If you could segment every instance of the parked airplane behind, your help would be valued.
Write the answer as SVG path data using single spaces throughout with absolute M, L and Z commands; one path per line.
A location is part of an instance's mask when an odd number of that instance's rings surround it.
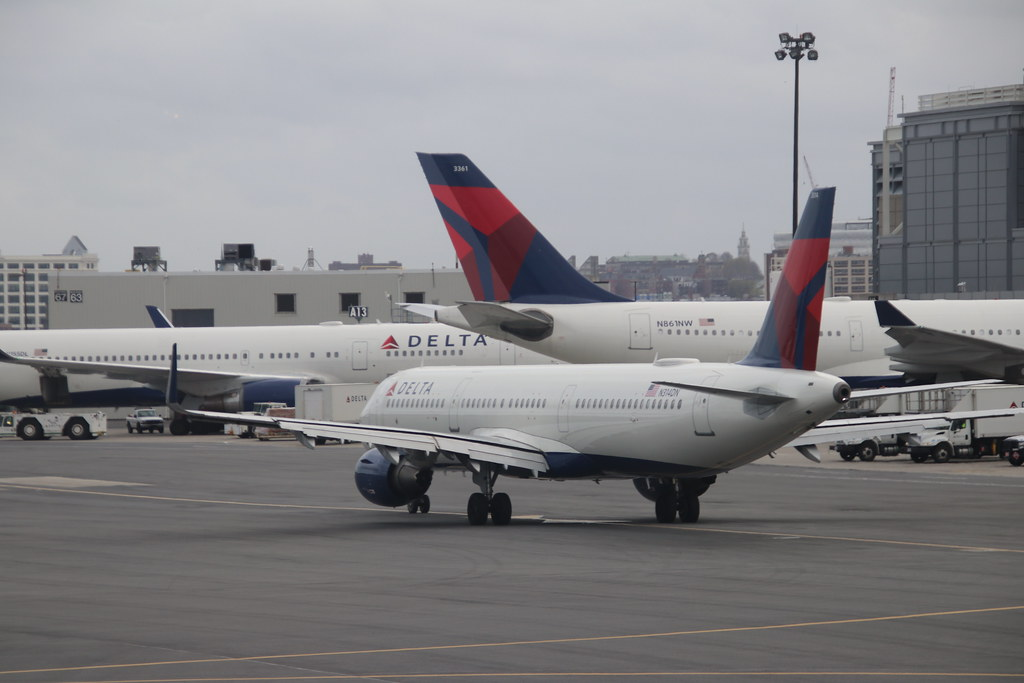
M 376 324 L 344 325 L 339 322 L 300 326 L 10 331 L 0 333 L 0 403 L 23 409 L 60 406 L 109 406 L 164 405 L 169 366 L 168 349 L 176 342 L 182 351 L 179 385 L 186 405 L 227 411 L 250 410 L 255 402 L 278 401 L 293 404 L 295 385 L 309 383 L 377 382 L 402 369 L 422 365 L 552 363 L 557 361 L 497 340 L 437 324 Z M 172 433 L 185 433 L 189 424 L 180 421 L 171 424 Z
M 650 364 L 600 364 L 538 368 L 421 368 L 404 371 L 378 386 L 357 425 L 284 418 L 240 418 L 243 423 L 272 425 L 298 433 L 307 444 L 320 437 L 365 441 L 373 447 L 358 460 L 356 485 L 367 501 L 386 506 L 408 505 L 411 512 L 429 510 L 428 491 L 435 469 L 458 466 L 470 470 L 480 491 L 471 495 L 466 508 L 470 524 L 484 524 L 489 515 L 497 525 L 508 524 L 513 512 L 508 494 L 493 491 L 498 475 L 532 478 L 569 479 L 636 478 L 646 483 L 641 491 L 654 499 L 657 520 L 695 522 L 700 514 L 699 498 L 720 474 L 750 462 L 795 439 L 832 415 L 850 396 L 849 386 L 838 377 L 814 371 L 834 193 L 834 187 L 813 190 L 795 237 L 793 253 L 751 353 L 737 364 L 703 363 L 690 359 L 666 359 Z M 199 418 L 232 419 L 229 415 L 189 410 Z M 175 402 L 174 372 L 167 401 Z
M 705 361 L 734 362 L 748 354 L 768 306 L 768 302 L 632 302 L 609 294 L 580 275 L 464 154 L 417 154 L 476 301 L 445 307 L 415 304 L 406 307 L 454 327 L 484 333 L 572 363 L 645 362 L 664 357 L 695 357 Z M 942 349 L 939 357 L 928 351 L 900 350 L 897 372 L 885 351 L 893 344 L 878 321 L 873 302 L 828 298 L 822 308 L 818 368 L 840 376 L 856 387 L 889 386 L 908 380 L 941 381 L 994 377 L 1020 383 L 1024 378 L 1024 300 L 900 301 L 899 309 L 920 327 L 960 333 L 960 347 Z M 993 362 L 993 344 L 1002 347 L 997 362 Z M 984 354 L 986 363 L 967 362 Z

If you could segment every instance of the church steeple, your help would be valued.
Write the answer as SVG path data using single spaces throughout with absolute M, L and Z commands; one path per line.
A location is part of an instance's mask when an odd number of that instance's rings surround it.
M 745 232 L 745 226 L 743 226 L 738 244 L 738 257 L 744 259 L 750 260 L 750 252 L 749 241 Z

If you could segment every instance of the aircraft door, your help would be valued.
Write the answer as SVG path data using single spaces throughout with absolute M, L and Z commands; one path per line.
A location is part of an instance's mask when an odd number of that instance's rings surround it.
M 516 348 L 513 344 L 499 340 L 499 365 L 516 365 Z
M 351 358 L 353 370 L 367 370 L 368 341 L 354 341 L 352 347 L 352 356 Z
M 449 430 L 452 432 L 460 432 L 459 417 L 460 405 L 462 401 L 462 396 L 468 383 L 471 381 L 471 377 L 462 380 L 457 386 L 455 391 L 452 395 L 451 402 L 449 408 Z
M 648 313 L 629 313 L 629 320 L 630 332 L 629 345 L 629 349 L 646 350 L 652 349 L 651 338 L 650 317 Z
M 850 351 L 855 352 L 861 352 L 864 350 L 863 343 L 863 324 L 861 320 L 857 319 L 848 319 L 848 328 L 850 343 Z
M 578 385 L 569 385 L 564 389 L 560 399 L 558 410 L 558 427 L 560 432 L 565 433 L 569 431 L 569 414 L 573 395 Z
M 692 411 L 692 415 L 695 434 L 699 436 L 714 436 L 715 433 L 710 423 L 709 406 L 709 401 L 712 395 L 708 393 L 699 392 L 695 394 Z M 717 383 L 719 376 L 714 375 L 705 379 L 701 384 L 707 386 L 711 386 Z

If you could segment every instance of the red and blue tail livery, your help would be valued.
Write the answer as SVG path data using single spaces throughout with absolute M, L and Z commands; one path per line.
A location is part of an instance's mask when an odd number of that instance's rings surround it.
M 768 367 L 793 368 L 804 370 L 815 370 L 835 193 L 835 187 L 812 189 L 800 221 L 756 344 L 741 364 Z
M 418 157 L 474 296 L 479 301 L 492 301 L 528 303 L 583 303 L 601 301 L 627 301 L 589 281 L 570 265 L 533 225 L 475 165 L 469 158 L 461 154 L 433 154 L 417 153 Z

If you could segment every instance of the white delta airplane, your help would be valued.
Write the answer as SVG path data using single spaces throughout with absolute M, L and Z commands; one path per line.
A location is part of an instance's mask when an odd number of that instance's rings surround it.
M 923 416 L 836 421 L 817 428 L 851 398 L 851 388 L 841 378 L 814 370 L 835 188 L 820 188 L 811 192 L 780 282 L 752 350 L 737 363 L 705 363 L 692 359 L 661 359 L 652 363 L 493 367 L 423 367 L 403 371 L 377 386 L 357 424 L 188 410 L 177 404 L 176 371 L 172 370 L 166 397 L 172 408 L 195 418 L 275 427 L 291 431 L 310 448 L 319 437 L 364 442 L 369 446 L 355 467 L 357 490 L 371 503 L 388 507 L 406 505 L 411 513 L 429 511 L 428 491 L 435 470 L 452 467 L 469 470 L 479 490 L 469 497 L 466 511 L 470 524 L 508 525 L 513 514 L 509 495 L 493 490 L 498 476 L 553 479 L 632 479 L 641 494 L 653 501 L 659 522 L 697 522 L 701 496 L 720 474 L 747 464 L 788 443 L 815 460 L 814 444 L 857 430 L 878 431 L 878 423 L 931 417 Z M 180 352 L 171 351 L 172 369 Z
M 705 361 L 733 362 L 745 357 L 752 348 L 768 302 L 650 302 L 625 300 L 590 282 L 571 266 L 504 194 L 463 154 L 420 154 L 418 158 L 476 300 L 454 306 L 406 305 L 411 310 L 454 327 L 484 333 L 571 363 L 646 362 L 665 357 L 695 357 Z M 933 382 L 993 378 L 1019 383 L 1024 382 L 1024 300 L 938 300 L 887 302 L 855 301 L 837 298 L 823 301 L 817 367 L 843 378 L 855 388 L 899 385 L 907 381 Z
M 184 406 L 225 411 L 251 410 L 254 403 L 273 401 L 294 405 L 294 388 L 301 384 L 346 383 L 377 383 L 399 370 L 425 364 L 450 365 L 557 363 L 554 359 L 475 333 L 461 331 L 439 324 L 374 323 L 345 325 L 337 321 L 318 325 L 193 328 L 175 328 L 154 318 L 158 328 L 18 331 L 0 331 L 0 403 L 21 409 L 75 406 L 119 406 L 164 405 L 170 366 L 168 351 L 173 343 L 190 351 L 179 359 L 178 384 Z M 204 426 L 179 417 L 169 425 L 174 435 L 203 430 Z

